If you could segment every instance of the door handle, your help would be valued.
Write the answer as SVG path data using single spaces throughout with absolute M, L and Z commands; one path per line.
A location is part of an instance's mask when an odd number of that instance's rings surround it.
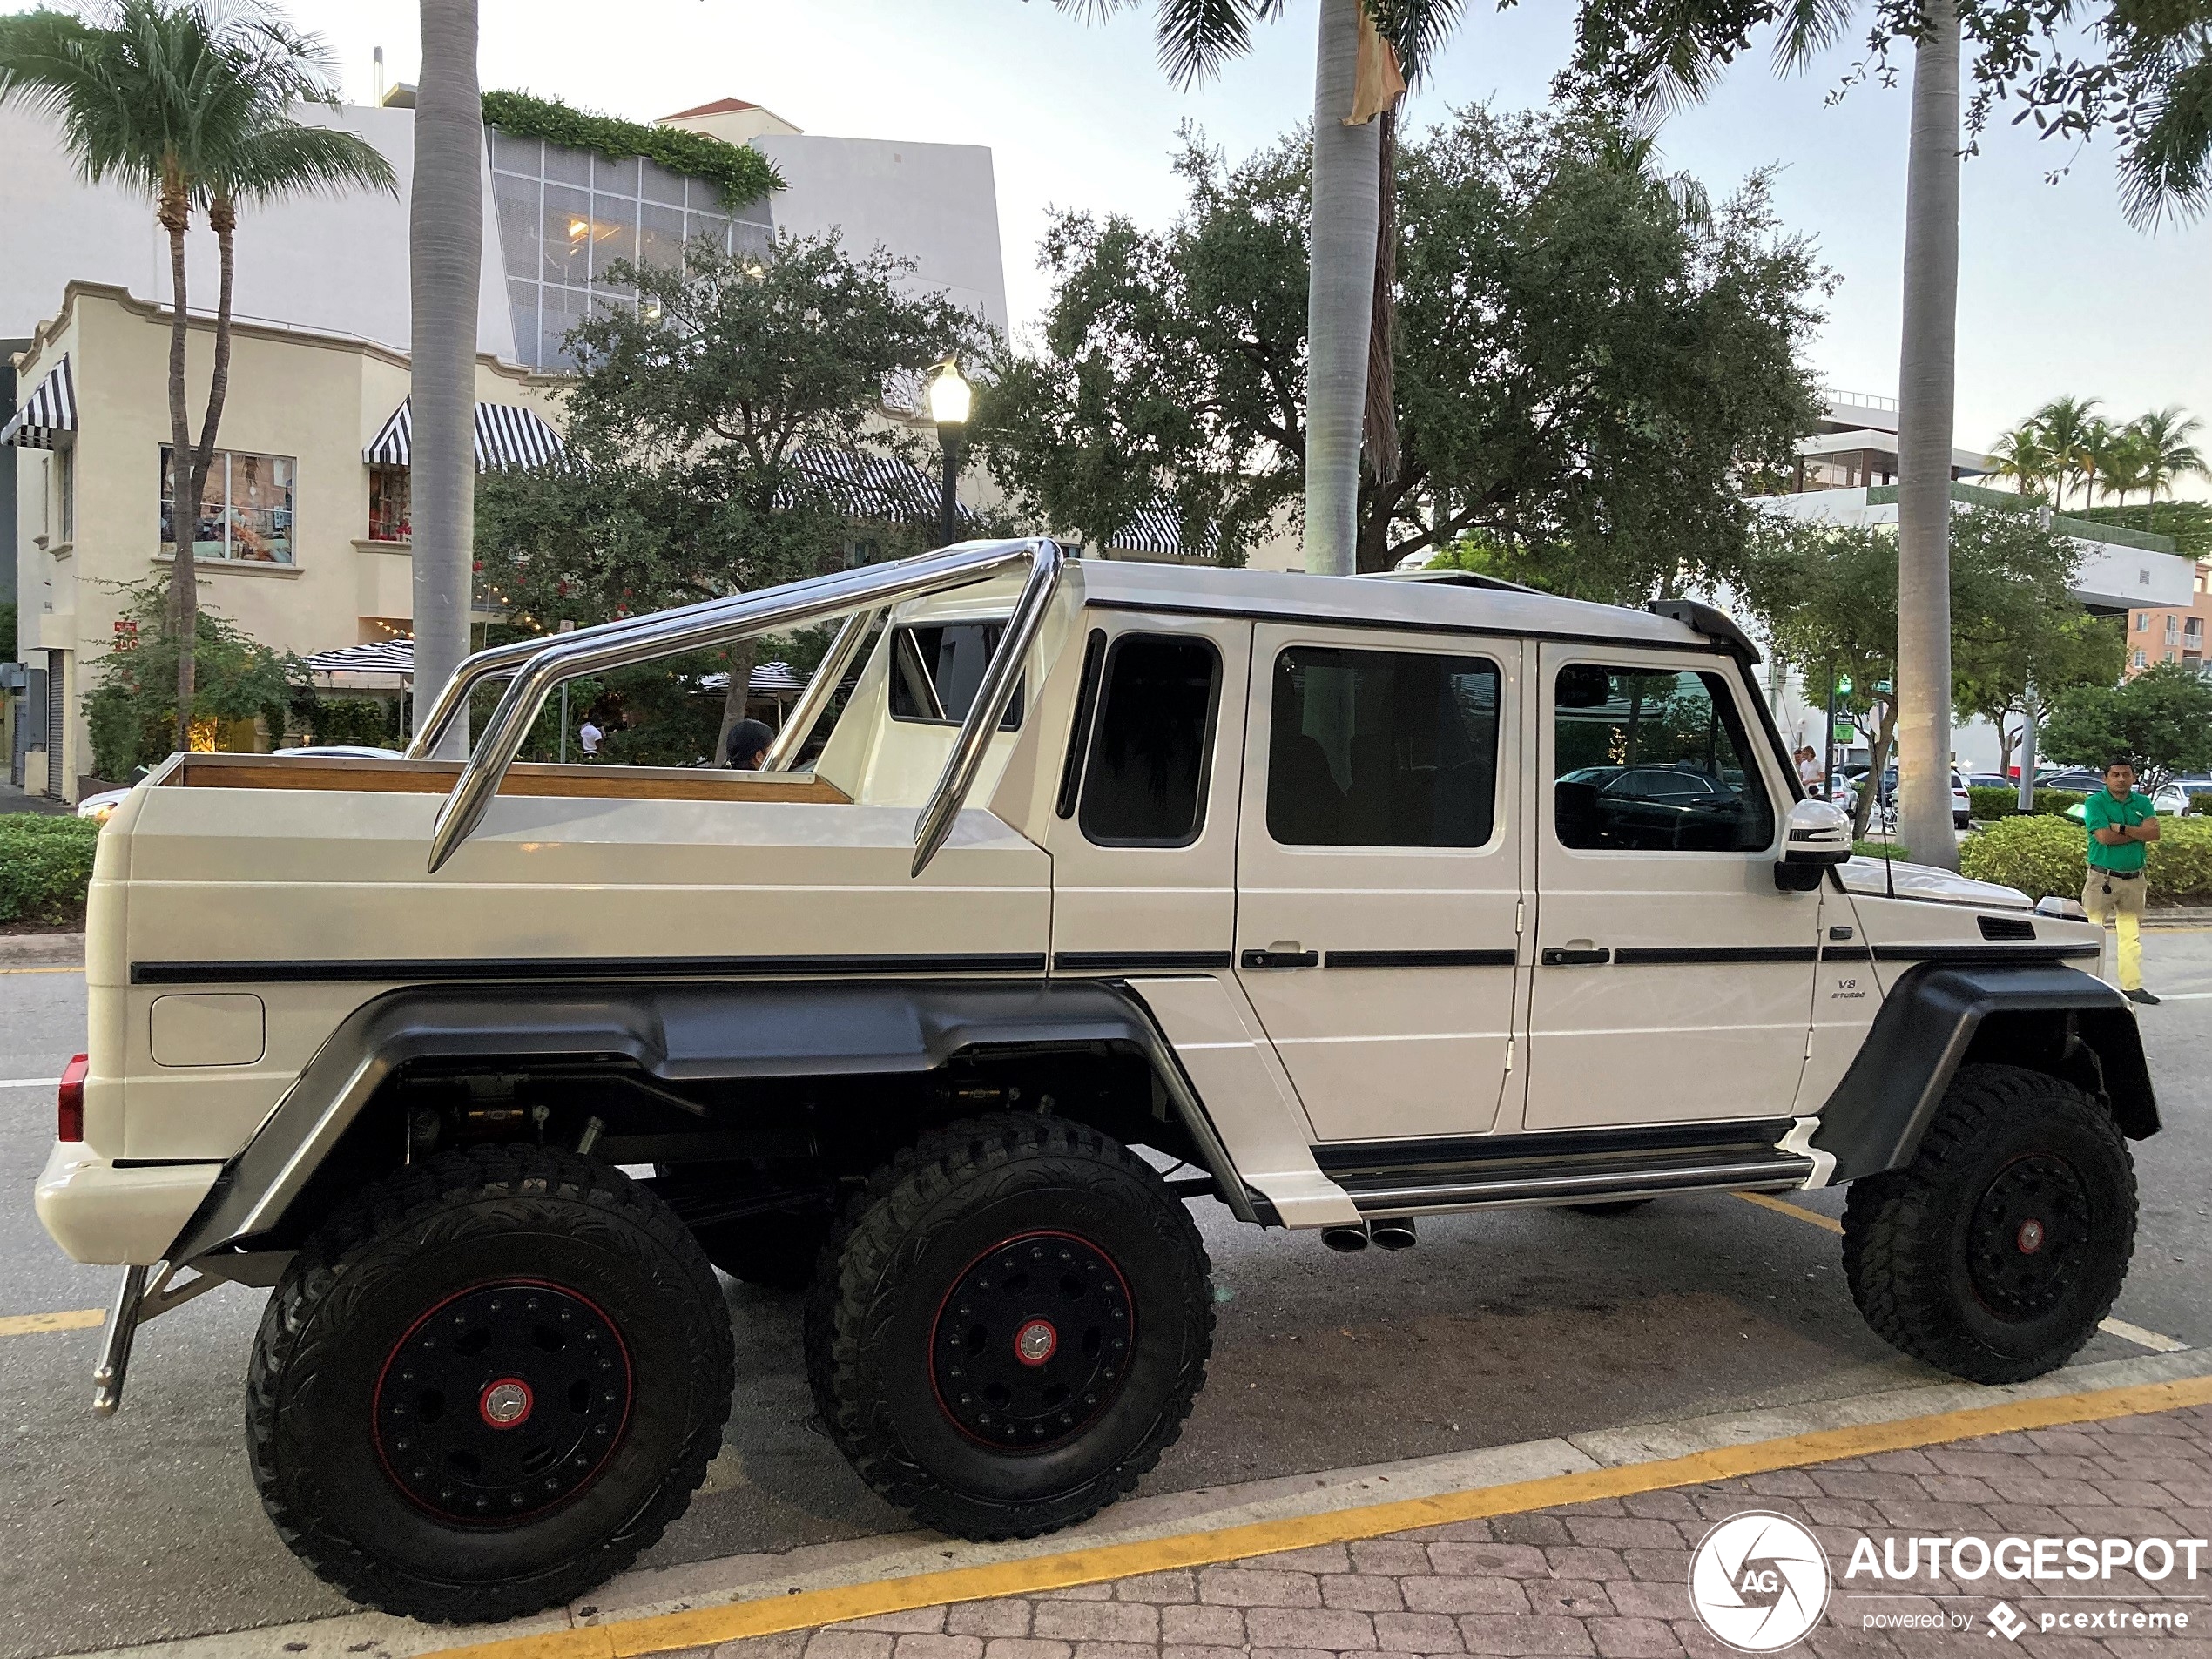
M 1548 948 L 1541 950 L 1540 961 L 1544 966 L 1586 966 L 1608 964 L 1611 959 L 1611 951 L 1608 948 Z
M 1319 950 L 1285 950 L 1249 949 L 1242 953 L 1240 961 L 1243 968 L 1250 970 L 1312 968 L 1318 967 L 1321 961 Z

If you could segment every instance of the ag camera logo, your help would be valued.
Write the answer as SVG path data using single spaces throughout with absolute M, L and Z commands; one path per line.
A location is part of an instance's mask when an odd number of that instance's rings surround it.
M 1693 1554 L 1688 1583 L 1692 1607 L 1707 1630 L 1723 1643 L 1743 1653 L 1774 1653 L 1799 1642 L 1820 1622 L 1830 1592 L 1829 1568 L 1819 1543 L 1804 1527 L 1785 1516 L 1766 1512 L 1746 1512 L 1721 1521 L 1706 1534 Z

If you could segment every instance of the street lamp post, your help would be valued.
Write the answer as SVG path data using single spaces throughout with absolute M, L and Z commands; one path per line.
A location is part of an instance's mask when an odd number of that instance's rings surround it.
M 964 435 L 972 404 L 973 388 L 960 372 L 954 357 L 949 356 L 934 370 L 927 388 L 927 409 L 937 428 L 943 455 L 943 470 L 941 502 L 941 545 L 952 545 L 958 538 L 958 503 L 956 491 Z

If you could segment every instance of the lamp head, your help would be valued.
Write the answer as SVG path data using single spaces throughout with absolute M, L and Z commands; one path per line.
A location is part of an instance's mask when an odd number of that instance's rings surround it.
M 959 371 L 955 359 L 949 356 L 934 370 L 927 387 L 927 403 L 931 418 L 939 427 L 964 427 L 969 418 L 974 389 Z

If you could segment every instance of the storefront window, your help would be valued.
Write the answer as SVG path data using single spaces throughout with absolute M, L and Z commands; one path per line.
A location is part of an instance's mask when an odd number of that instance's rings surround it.
M 385 542 L 411 542 L 410 497 L 410 473 L 407 468 L 374 467 L 370 469 L 368 540 Z
M 292 458 L 218 450 L 212 458 L 193 529 L 192 556 L 201 560 L 231 559 L 289 565 L 294 563 L 293 527 L 294 462 Z M 160 532 L 163 552 L 175 552 L 173 480 L 170 447 L 160 447 Z

